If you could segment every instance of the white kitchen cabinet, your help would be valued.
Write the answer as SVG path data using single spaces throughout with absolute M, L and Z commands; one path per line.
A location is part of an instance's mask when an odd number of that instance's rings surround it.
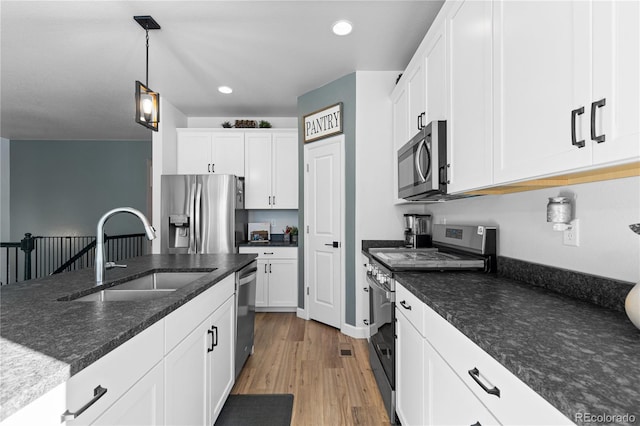
M 244 140 L 244 133 L 239 131 L 212 129 L 177 129 L 177 174 L 206 174 L 210 173 L 225 174 L 231 174 L 244 177 L 244 157 L 245 153 Z
M 640 157 L 639 107 L 640 7 L 637 2 L 577 1 L 557 2 L 495 2 L 494 7 L 494 44 L 495 153 L 495 182 L 500 183 L 635 161 Z M 537 23 L 545 21 L 545 31 L 541 32 Z
M 234 384 L 235 378 L 235 299 L 231 296 L 212 316 L 209 323 L 210 328 L 213 332 L 213 344 L 208 363 L 209 374 L 208 393 L 209 409 L 206 424 L 210 425 L 214 424 Z
M 256 310 L 265 311 L 295 311 L 297 307 L 298 284 L 297 273 L 298 260 L 296 247 L 239 247 L 239 253 L 257 254 Z
M 391 153 L 393 160 L 393 203 L 398 204 L 405 203 L 405 200 L 398 198 L 398 175 L 397 152 L 409 139 L 408 122 L 409 118 L 408 103 L 408 95 L 405 81 L 401 80 L 395 88 L 391 95 L 392 109 L 393 148 Z
M 167 425 L 200 424 L 213 424 L 233 384 L 234 378 L 234 359 L 233 355 L 235 330 L 234 319 L 235 312 L 233 295 L 235 287 L 235 278 L 232 274 L 198 297 L 172 313 L 166 318 L 167 350 L 164 364 L 165 386 L 165 421 Z M 195 328 L 192 322 L 197 322 Z
M 409 305 L 406 301 L 402 307 L 398 302 L 396 306 L 396 392 L 397 398 L 396 413 L 402 425 L 425 425 L 425 413 L 429 408 L 425 401 L 425 383 L 429 377 L 429 365 L 425 360 L 423 348 L 424 338 L 413 323 L 405 314 L 410 309 L 423 309 L 420 305 Z
M 593 85 L 590 102 L 596 102 L 605 98 L 605 105 L 596 109 L 595 116 L 596 120 L 594 132 L 596 136 L 604 134 L 604 142 L 593 144 L 593 164 L 605 164 L 633 158 L 640 159 L 640 5 L 639 1 L 592 1 L 592 33 L 593 37 L 592 58 Z M 589 105 L 585 105 L 585 111 Z
M 425 424 L 436 425 L 472 425 L 479 424 L 484 426 L 500 424 L 490 412 L 465 385 L 449 366 L 428 342 L 424 341 L 425 364 L 430 366 L 427 404 L 429 408 L 429 418 Z
M 449 110 L 447 116 L 447 174 L 448 192 L 455 193 L 487 186 L 493 184 L 492 93 L 492 2 L 485 0 L 468 0 L 457 2 L 448 10 L 446 22 L 446 41 L 448 48 L 448 101 Z M 444 52 L 437 51 L 430 65 L 438 70 L 439 65 L 436 59 L 440 60 Z M 440 94 L 436 91 L 433 95 L 436 99 Z M 429 85 L 432 89 L 436 84 Z
M 120 398 L 116 403 L 103 413 L 92 425 L 98 426 L 135 425 L 143 426 L 152 425 L 164 425 L 164 377 L 163 364 L 159 363 Z
M 269 132 L 246 132 L 245 137 L 246 156 L 245 161 L 245 209 L 298 209 L 298 144 L 297 131 L 292 130 Z
M 421 301 L 399 282 L 396 287 L 397 337 L 396 366 L 397 414 L 403 424 L 413 425 L 474 424 L 479 421 L 481 425 L 501 424 L 519 425 L 528 424 L 572 424 L 570 420 L 438 314 Z M 472 371 L 476 375 L 477 381 L 471 376 Z M 499 398 L 495 393 L 499 390 Z
M 446 22 L 443 20 L 437 20 L 430 28 L 429 32 L 426 38 L 425 60 L 426 82 L 426 120 L 425 124 L 431 121 L 442 120 L 447 120 L 448 116 L 447 107 L 448 103 L 447 94 L 447 57 L 446 34 Z
M 417 133 L 426 126 L 426 80 L 425 65 L 423 57 L 419 57 L 417 61 L 413 64 L 413 68 L 407 70 L 407 87 L 409 107 L 409 128 L 408 132 L 410 137 Z

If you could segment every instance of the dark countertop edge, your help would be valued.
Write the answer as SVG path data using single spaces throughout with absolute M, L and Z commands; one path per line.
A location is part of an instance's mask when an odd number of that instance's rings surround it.
M 253 254 L 237 254 L 248 257 L 246 261 L 239 262 L 235 267 L 229 267 L 226 271 L 219 267 L 211 272 L 219 272 L 212 280 L 200 282 L 198 286 L 183 295 L 181 299 L 163 308 L 138 324 L 133 325 L 127 330 L 101 345 L 70 362 L 60 361 L 66 365 L 65 372 L 61 375 L 59 370 L 56 376 L 57 382 L 48 383 L 37 390 L 30 388 L 22 389 L 0 405 L 0 423 L 67 380 L 154 324 L 227 277 L 254 261 L 257 256 Z M 144 275 L 157 270 L 169 271 L 178 269 L 182 271 L 191 270 L 203 270 L 201 266 L 170 268 L 165 268 L 150 265 L 150 267 L 127 276 L 126 278 Z M 107 283 L 107 287 L 113 282 L 122 280 L 119 278 Z M 146 255 L 145 257 L 150 258 L 155 255 Z M 51 279 L 50 276 L 43 279 Z M 196 282 L 204 279 L 200 278 Z
M 236 246 L 241 247 L 258 247 L 256 248 L 265 247 L 277 247 L 294 248 L 298 248 L 298 244 L 296 243 L 289 243 L 273 241 L 271 241 L 267 243 L 254 243 L 246 242 L 240 243 Z

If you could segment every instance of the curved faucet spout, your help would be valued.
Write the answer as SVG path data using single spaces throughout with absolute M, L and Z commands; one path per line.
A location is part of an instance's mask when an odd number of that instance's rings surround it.
M 138 217 L 144 225 L 145 231 L 148 239 L 152 240 L 156 238 L 155 230 L 143 213 L 136 209 L 129 207 L 118 207 L 107 212 L 99 219 L 96 230 L 96 246 L 95 271 L 96 285 L 102 284 L 104 279 L 106 269 L 105 265 L 104 244 L 104 227 L 107 220 L 114 215 L 118 213 L 129 213 Z

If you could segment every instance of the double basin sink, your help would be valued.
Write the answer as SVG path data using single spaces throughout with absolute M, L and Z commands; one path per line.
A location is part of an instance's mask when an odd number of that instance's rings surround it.
M 128 301 L 135 301 L 156 299 L 170 294 L 176 290 L 182 288 L 215 270 L 210 271 L 202 272 L 154 272 L 129 280 L 123 281 L 111 287 L 79 297 L 69 297 L 59 300 L 89 302 Z

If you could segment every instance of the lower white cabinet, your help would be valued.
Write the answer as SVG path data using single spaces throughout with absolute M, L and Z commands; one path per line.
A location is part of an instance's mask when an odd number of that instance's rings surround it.
M 397 310 L 396 332 L 397 336 L 396 367 L 397 389 L 397 414 L 403 425 L 496 424 L 522 425 L 545 424 L 573 424 L 569 419 L 443 318 L 398 283 L 396 288 Z
M 298 257 L 296 247 L 240 247 L 238 251 L 242 254 L 246 253 L 258 255 L 257 264 L 256 301 L 256 309 L 264 311 L 295 311 L 297 307 L 298 281 L 297 276 Z
M 396 311 L 396 333 L 397 337 L 396 354 L 396 392 L 397 398 L 396 413 L 402 425 L 425 425 L 425 411 L 428 407 L 425 403 L 425 382 L 429 375 L 428 366 L 423 352 L 424 339 L 410 320 L 403 312 L 404 308 L 397 304 Z M 422 307 L 411 307 L 418 310 Z
M 453 371 L 429 343 L 425 339 L 424 344 L 425 365 L 429 365 L 428 402 L 429 412 L 428 421 L 422 424 L 441 425 L 474 425 L 479 424 L 484 426 L 501 424 L 495 418 Z
M 233 295 L 234 283 L 232 275 L 216 286 L 222 285 L 221 289 L 228 287 L 230 291 L 219 292 L 220 299 L 209 296 L 215 287 L 192 302 L 195 306 L 189 304 L 167 317 L 167 323 L 184 323 L 180 317 L 184 314 L 197 318 L 207 307 L 200 302 L 210 299 L 209 312 L 214 311 L 189 332 L 185 331 L 186 337 L 168 352 L 165 358 L 165 425 L 182 425 L 189 424 L 210 425 L 214 423 L 233 385 L 234 379 L 234 341 L 235 337 L 234 326 L 235 307 Z
M 162 363 L 159 363 L 118 400 L 118 401 L 102 414 L 93 424 L 97 426 L 130 425 L 164 425 L 164 376 Z

